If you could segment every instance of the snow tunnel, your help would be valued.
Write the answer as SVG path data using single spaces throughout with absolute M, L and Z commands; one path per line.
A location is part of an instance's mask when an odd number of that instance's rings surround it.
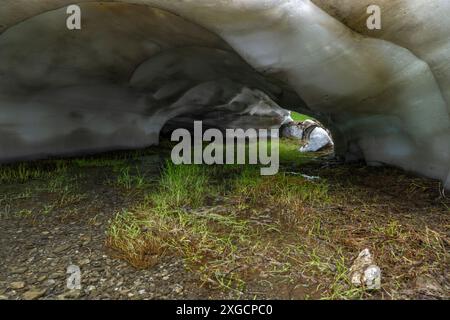
M 332 130 L 336 155 L 348 160 L 365 160 L 369 165 L 387 164 L 440 180 L 450 189 L 450 68 L 449 21 L 446 16 L 450 6 L 447 0 L 425 1 L 349 0 L 273 0 L 269 1 L 251 0 L 192 0 L 76 1 L 81 13 L 81 30 L 67 29 L 68 7 L 74 2 L 63 0 L 3 0 L 0 7 L 0 160 L 4 162 L 123 149 L 142 148 L 158 143 L 160 131 L 167 124 L 175 126 L 199 115 L 212 126 L 272 127 L 283 123 L 289 115 L 285 110 L 293 110 L 314 116 Z M 368 30 L 366 24 L 368 4 L 378 4 L 383 10 L 383 27 L 379 30 Z

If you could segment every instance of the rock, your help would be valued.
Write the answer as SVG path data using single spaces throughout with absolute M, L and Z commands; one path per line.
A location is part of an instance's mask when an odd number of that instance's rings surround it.
M 82 240 L 82 245 L 85 246 L 89 244 L 91 242 L 92 238 L 91 236 L 87 235 L 81 235 L 80 238 L 81 242 Z
M 303 138 L 303 130 L 301 126 L 293 122 L 290 123 L 285 125 L 283 125 L 280 130 L 282 132 L 280 133 L 281 137 L 295 139 L 302 140 Z
M 41 282 L 47 279 L 47 276 L 45 275 L 40 276 L 37 280 L 39 282 Z
M 28 300 L 35 300 L 40 298 L 45 295 L 46 291 L 46 289 L 30 289 L 30 290 L 26 292 L 22 295 L 23 299 Z
M 28 269 L 25 267 L 18 267 L 16 268 L 11 268 L 10 272 L 12 273 L 10 274 L 21 274 L 25 273 Z
M 65 244 L 61 245 L 57 247 L 52 251 L 56 254 L 57 254 L 61 253 L 71 248 L 71 245 L 69 244 Z
M 381 271 L 379 267 L 375 265 L 371 254 L 369 249 L 364 249 L 358 256 L 355 260 L 350 270 L 350 279 L 352 284 L 358 287 L 364 287 L 369 290 L 377 290 L 381 289 Z
M 371 265 L 364 270 L 364 274 L 362 278 L 363 283 L 365 283 L 365 287 L 369 290 L 380 290 L 381 288 L 381 270 L 378 266 L 374 265 Z
M 310 120 L 306 120 L 301 124 L 303 131 L 303 138 L 306 142 L 306 144 L 300 148 L 300 152 L 316 152 L 325 149 L 325 148 L 335 146 L 329 132 L 322 126 L 319 122 Z
M 51 279 L 47 280 L 45 284 L 48 286 L 52 286 L 56 284 L 56 281 L 54 279 Z
M 47 277 L 50 279 L 56 279 L 65 277 L 65 274 L 60 272 L 56 272 L 51 274 Z
M 79 265 L 82 266 L 86 265 L 90 263 L 90 259 L 87 258 L 85 259 L 80 260 Z
M 71 290 L 69 291 L 64 293 L 57 296 L 58 299 L 61 300 L 72 300 L 80 298 L 81 292 L 80 290 Z
M 9 287 L 12 289 L 23 289 L 25 286 L 25 282 L 21 281 L 17 281 L 19 282 L 14 282 L 10 283 Z
M 181 294 L 182 293 L 184 289 L 183 286 L 182 286 L 178 284 L 176 284 L 173 288 L 173 292 L 177 294 Z

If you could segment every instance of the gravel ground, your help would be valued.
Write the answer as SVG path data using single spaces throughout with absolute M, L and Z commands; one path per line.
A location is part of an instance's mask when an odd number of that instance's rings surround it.
M 153 267 L 146 270 L 137 270 L 118 258 L 105 246 L 106 230 L 109 220 L 114 212 L 126 205 L 126 200 L 117 198 L 116 194 L 108 194 L 108 188 L 90 193 L 91 200 L 86 202 L 77 214 L 59 216 L 56 212 L 39 218 L 10 215 L 1 218 L 0 235 L 0 299 L 169 299 L 184 299 L 193 298 L 197 299 L 220 298 L 222 293 L 201 288 L 194 274 L 187 271 L 180 259 L 168 257 Z M 71 265 L 77 265 L 81 271 L 81 290 L 68 290 L 67 280 L 70 276 L 66 269 Z M 100 199 L 109 199 L 107 206 Z M 91 212 L 95 209 L 96 215 L 93 217 Z
M 173 258 L 159 263 L 156 267 L 146 270 L 137 270 L 109 254 L 104 246 L 105 237 L 104 222 L 108 217 L 104 216 L 94 223 L 89 223 L 82 220 L 67 224 L 55 223 L 49 219 L 38 223 L 28 220 L 8 219 L 3 221 L 0 242 L 0 299 L 182 299 L 191 297 L 202 298 L 209 298 L 208 293 L 197 286 L 191 274 L 185 270 L 182 261 Z M 82 290 L 67 290 L 67 280 L 70 274 L 66 274 L 67 268 L 72 264 L 81 267 Z
M 322 273 L 306 274 L 294 268 L 295 277 L 279 275 L 269 279 L 261 274 L 250 279 L 243 293 L 218 288 L 208 283 L 202 284 L 198 273 L 187 270 L 182 257 L 165 256 L 154 266 L 141 270 L 132 267 L 106 245 L 106 233 L 110 221 L 115 215 L 142 202 L 145 193 L 153 190 L 152 184 L 146 190 L 127 190 L 117 184 L 117 174 L 108 167 L 78 167 L 71 165 L 66 173 L 57 173 L 48 177 L 39 177 L 22 182 L 0 183 L 0 300 L 41 299 L 200 299 L 266 298 L 289 299 L 321 298 Z M 428 242 L 441 250 L 448 248 L 448 215 L 450 202 L 439 194 L 436 182 L 413 177 L 408 177 L 397 171 L 347 167 L 330 168 L 313 166 L 307 174 L 328 177 L 332 194 L 347 199 L 341 206 L 331 204 L 320 212 L 310 211 L 313 216 L 324 215 L 322 228 L 329 227 L 331 231 L 344 228 L 343 238 L 336 238 L 348 252 L 347 265 L 368 244 L 379 250 L 377 257 L 383 272 L 383 281 L 389 280 L 391 286 L 401 275 L 408 278 L 401 283 L 395 298 L 421 299 L 448 298 L 450 290 L 448 275 L 448 251 L 441 254 L 441 261 L 434 261 L 432 251 L 420 241 L 425 231 L 430 230 Z M 157 179 L 160 165 L 159 157 L 150 156 L 131 162 L 132 166 L 139 165 L 140 172 L 151 180 Z M 384 246 L 390 250 L 389 244 L 403 244 L 404 238 L 414 240 L 423 255 L 393 251 L 395 259 L 383 253 Z M 69 277 L 68 267 L 74 265 L 81 269 L 81 290 L 70 290 L 67 285 Z M 335 243 L 329 244 L 317 235 L 306 232 L 300 243 L 305 245 L 308 238 L 317 246 L 332 247 Z M 364 228 L 371 224 L 384 228 L 373 238 L 373 228 Z M 44 162 L 39 165 L 40 170 L 54 170 Z M 404 256 L 401 269 L 393 262 Z M 279 244 L 279 250 L 283 250 L 284 242 Z M 302 263 L 309 266 L 312 262 L 308 260 Z M 294 238 L 291 243 L 298 244 L 298 239 Z M 390 225 L 391 220 L 399 224 Z

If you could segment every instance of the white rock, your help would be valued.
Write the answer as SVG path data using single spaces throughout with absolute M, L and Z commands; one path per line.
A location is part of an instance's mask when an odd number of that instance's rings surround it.
M 315 152 L 319 151 L 328 146 L 334 146 L 333 142 L 331 138 L 326 130 L 320 127 L 317 127 L 312 131 L 306 145 L 300 148 L 300 152 Z
M 381 271 L 379 267 L 375 265 L 371 265 L 365 269 L 364 272 L 364 276 L 362 277 L 362 281 L 365 285 L 366 288 L 370 290 L 377 290 L 381 289 Z
M 362 286 L 369 290 L 377 290 L 381 289 L 381 270 L 378 266 L 374 264 L 373 258 L 369 250 L 370 249 L 364 249 L 358 256 L 355 260 L 350 270 L 350 280 L 352 284 L 358 287 Z
M 293 124 L 291 125 L 287 125 L 283 127 L 281 134 L 282 137 L 297 139 L 301 140 L 303 137 L 303 131 L 300 126 L 296 125 L 297 124 Z

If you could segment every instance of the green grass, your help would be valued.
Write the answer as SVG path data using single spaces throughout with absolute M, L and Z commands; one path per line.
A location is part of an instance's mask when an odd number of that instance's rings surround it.
M 345 165 L 328 167 L 317 161 L 318 154 L 300 154 L 298 142 L 282 139 L 280 143 L 280 174 L 273 176 L 261 176 L 259 165 L 175 165 L 169 161 L 158 171 L 159 165 L 146 156 L 154 154 L 154 149 L 64 160 L 45 161 L 0 166 L 0 215 L 34 219 L 40 214 L 72 219 L 81 214 L 86 221 L 96 221 L 97 217 L 114 213 L 107 230 L 107 243 L 118 256 L 139 269 L 155 265 L 167 256 L 175 256 L 183 260 L 188 270 L 198 277 L 198 285 L 217 289 L 239 299 L 244 291 L 256 298 L 291 298 L 285 295 L 294 286 L 310 285 L 305 291 L 298 293 L 294 298 L 346 299 L 382 298 L 396 298 L 421 274 L 442 276 L 448 266 L 449 200 L 435 198 L 439 193 L 438 183 L 389 169 L 372 169 L 360 166 Z M 348 273 L 354 259 L 363 248 L 370 248 L 383 273 L 382 292 L 369 292 L 351 285 Z M 321 176 L 316 180 L 307 180 L 302 174 Z M 170 144 L 163 148 L 164 154 L 170 155 Z M 267 284 L 270 288 L 262 288 L 260 284 Z
M 260 176 L 259 165 L 226 165 L 222 166 L 192 165 L 175 165 L 169 160 L 163 168 L 157 188 L 148 194 L 144 202 L 132 209 L 118 213 L 110 226 L 108 233 L 108 244 L 117 250 L 119 255 L 137 267 L 146 267 L 155 263 L 166 254 L 175 254 L 183 257 L 187 266 L 198 275 L 201 281 L 239 294 L 245 289 L 248 274 L 259 272 L 263 269 L 266 274 L 277 276 L 290 272 L 291 265 L 286 260 L 285 254 L 273 249 L 285 235 L 280 233 L 281 225 L 286 223 L 290 228 L 299 227 L 295 223 L 298 211 L 304 203 L 318 204 L 327 202 L 329 198 L 326 182 L 311 182 L 299 176 L 289 176 L 282 173 L 275 176 Z M 218 210 L 217 205 L 209 206 L 208 202 L 214 202 L 214 198 L 227 198 L 227 203 Z M 259 262 L 261 253 L 273 258 L 266 264 L 262 266 Z M 266 207 L 275 207 L 272 217 L 267 217 Z M 286 153 L 293 152 L 294 148 L 288 146 Z M 250 213 L 255 216 L 251 220 L 247 219 Z
M 311 117 L 303 114 L 301 114 L 297 112 L 292 111 L 291 114 L 292 119 L 297 122 L 303 121 L 311 119 L 315 119 Z
M 116 185 L 127 190 L 139 189 L 145 188 L 148 184 L 147 180 L 138 167 L 132 168 L 126 166 L 122 168 L 118 167 L 113 171 L 117 172 Z
M 4 165 L 0 166 L 0 183 L 8 184 L 23 183 L 21 184 L 34 180 L 38 180 L 47 179 L 58 175 L 66 171 L 66 163 L 62 161 L 47 162 L 43 167 L 41 164 L 32 162 L 28 163 L 21 163 L 10 165 Z
M 197 208 L 203 204 L 206 195 L 214 195 L 214 189 L 210 184 L 210 178 L 207 171 L 207 166 L 191 165 L 174 165 L 171 161 L 167 161 L 161 176 L 159 185 L 159 189 L 157 193 L 150 196 L 156 207 L 170 210 L 185 207 Z
M 308 163 L 316 157 L 316 155 L 309 153 L 299 153 L 300 146 L 300 142 L 293 140 L 287 139 L 282 141 L 279 146 L 280 164 L 287 166 L 294 166 L 299 167 L 303 165 Z

